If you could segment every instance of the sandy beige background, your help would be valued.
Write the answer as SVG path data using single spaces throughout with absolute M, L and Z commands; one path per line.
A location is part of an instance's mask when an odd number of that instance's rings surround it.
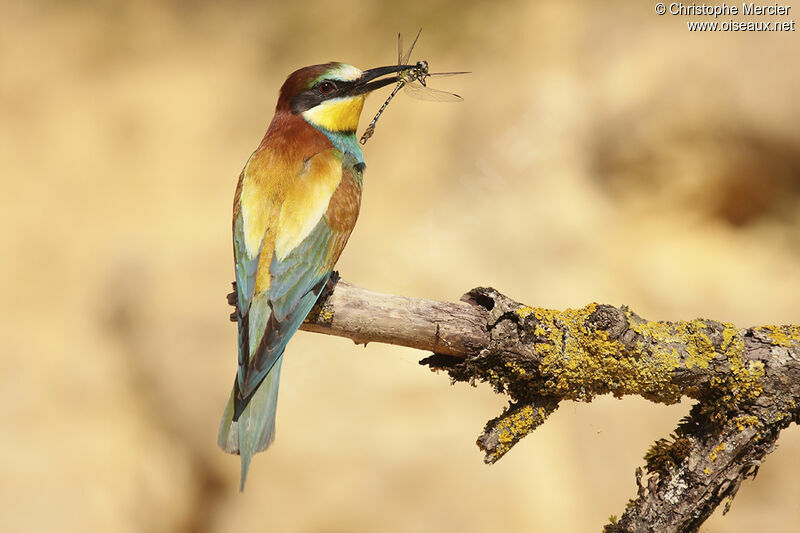
M 690 405 L 664 407 L 633 399 L 567 405 L 494 467 L 485 466 L 474 442 L 484 422 L 500 411 L 504 402 L 486 387 L 456 386 L 416 365 L 423 353 L 389 346 L 356 347 L 349 341 L 301 332 L 290 344 L 283 374 L 276 445 L 255 459 L 245 495 L 237 494 L 238 459 L 216 449 L 216 432 L 235 369 L 235 332 L 225 300 L 233 274 L 230 239 L 231 200 L 237 175 L 272 117 L 278 88 L 289 71 L 308 64 L 338 59 L 365 68 L 394 62 L 395 32 L 425 28 L 415 59 L 428 58 L 434 70 L 471 70 L 473 75 L 431 83 L 466 95 L 463 105 L 430 104 L 401 96 L 390 107 L 365 150 L 368 168 L 361 220 L 338 266 L 345 279 L 373 290 L 452 301 L 474 285 L 491 285 L 528 304 L 559 308 L 602 302 L 628 305 L 650 319 L 714 318 L 744 325 L 800 322 L 800 87 L 798 34 L 688 33 L 684 17 L 656 16 L 648 2 L 390 2 L 340 2 L 20 1 L 0 1 L 0 247 L 0 292 L 4 297 L 0 328 L 0 531 L 369 532 L 596 531 L 636 493 L 633 472 L 651 442 L 669 433 Z M 788 429 L 754 481 L 745 482 L 728 516 L 713 515 L 703 532 L 796 531 L 800 522 L 800 430 Z M 369 99 L 365 117 L 376 111 L 389 89 Z

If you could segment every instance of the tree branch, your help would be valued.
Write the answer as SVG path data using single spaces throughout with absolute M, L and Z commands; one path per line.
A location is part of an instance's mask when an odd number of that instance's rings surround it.
M 465 302 L 450 303 L 383 294 L 360 288 L 341 280 L 336 279 L 326 287 L 316 306 L 308 316 L 301 329 L 349 338 L 359 344 L 374 342 L 393 344 L 447 355 L 464 357 L 469 354 L 476 354 L 488 344 L 489 336 L 485 328 L 487 314 L 480 308 Z
M 637 468 L 638 493 L 621 517 L 605 527 L 607 533 L 648 531 L 673 532 L 696 531 L 723 500 L 726 510 L 744 478 L 755 475 L 761 462 L 774 448 L 781 430 L 800 419 L 800 326 L 769 326 L 738 329 L 729 324 L 703 319 L 681 322 L 648 322 L 627 308 L 593 303 L 576 310 L 557 311 L 525 306 L 488 287 L 471 290 L 457 304 L 381 294 L 356 287 L 334 277 L 300 329 L 351 338 L 355 343 L 384 342 L 434 352 L 420 363 L 447 372 L 453 381 L 486 381 L 499 393 L 508 395 L 511 403 L 500 416 L 488 422 L 477 442 L 489 464 L 498 460 L 526 435 L 540 426 L 564 399 L 589 402 L 600 394 L 637 395 L 657 403 L 672 404 L 685 397 L 697 400 L 688 417 L 680 422 L 673 434 L 656 442 L 645 456 L 645 472 Z M 235 305 L 235 290 L 228 300 Z

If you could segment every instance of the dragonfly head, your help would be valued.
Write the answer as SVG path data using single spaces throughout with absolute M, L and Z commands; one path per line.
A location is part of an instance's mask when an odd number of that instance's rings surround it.
M 398 64 L 370 69 L 363 72 L 361 77 L 353 91 L 356 94 L 365 94 L 382 87 L 398 82 L 398 74 L 413 67 L 410 65 L 400 65 Z M 389 77 L 381 79 L 384 75 Z

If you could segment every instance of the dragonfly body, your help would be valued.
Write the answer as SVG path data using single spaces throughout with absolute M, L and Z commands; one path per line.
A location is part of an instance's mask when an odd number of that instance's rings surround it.
M 464 99 L 457 94 L 435 89 L 427 86 L 426 80 L 430 77 L 447 76 L 466 74 L 467 72 L 430 73 L 427 60 L 420 60 L 415 64 L 399 71 L 397 85 L 378 111 L 360 139 L 362 146 L 373 134 L 378 120 L 394 97 L 398 94 L 401 89 L 405 89 L 404 92 L 417 99 L 441 102 L 459 102 Z M 403 54 L 402 34 L 398 34 L 398 65 L 408 65 L 409 58 L 420 35 L 421 29 L 407 52 Z
M 366 129 L 360 140 L 362 146 L 374 133 L 374 131 L 377 121 L 394 97 L 404 86 L 406 82 L 398 82 L 398 83 L 390 94 L 386 101 L 382 105 L 377 113 Z

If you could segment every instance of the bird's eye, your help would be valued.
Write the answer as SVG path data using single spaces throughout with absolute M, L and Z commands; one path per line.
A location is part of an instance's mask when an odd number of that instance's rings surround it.
M 323 81 L 318 85 L 318 89 L 321 93 L 326 94 L 332 92 L 335 88 L 335 86 L 332 82 L 328 81 Z

